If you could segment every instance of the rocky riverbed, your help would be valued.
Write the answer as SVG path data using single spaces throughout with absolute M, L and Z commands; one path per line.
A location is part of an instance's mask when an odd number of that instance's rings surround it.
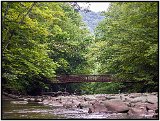
M 44 95 L 42 96 L 35 96 L 21 97 L 17 97 L 18 101 L 16 100 L 11 101 L 10 103 L 15 104 L 19 104 L 24 105 L 29 103 L 30 102 L 35 102 L 39 104 L 41 104 L 45 106 L 53 107 L 52 109 L 48 111 L 48 113 L 59 116 L 59 117 L 63 117 L 67 119 L 158 119 L 158 95 L 157 91 L 152 93 L 140 93 L 120 94 L 104 94 L 86 95 L 76 96 L 78 95 L 58 96 L 57 97 Z

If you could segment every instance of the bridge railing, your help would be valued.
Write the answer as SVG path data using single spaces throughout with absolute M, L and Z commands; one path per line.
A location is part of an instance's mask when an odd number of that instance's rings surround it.
M 114 81 L 113 76 L 111 75 L 58 75 L 56 78 L 57 82 L 56 80 L 57 83 L 61 83 L 76 82 L 109 82 Z

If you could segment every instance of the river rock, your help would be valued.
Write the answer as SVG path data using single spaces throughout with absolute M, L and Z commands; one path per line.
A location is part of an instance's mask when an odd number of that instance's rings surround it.
M 99 100 L 105 101 L 107 99 L 106 96 L 102 95 L 98 95 L 95 97 Z
M 42 102 L 42 98 L 35 98 L 35 102 Z
M 29 101 L 34 102 L 35 102 L 35 98 L 30 98 Z
M 149 110 L 148 109 L 147 114 L 154 114 L 156 112 L 153 110 Z
M 21 98 L 25 101 L 28 101 L 28 98 Z
M 146 115 L 147 111 L 145 108 L 131 108 L 128 112 L 129 116 L 130 115 L 142 116 Z
M 153 92 L 150 94 L 154 95 L 158 95 L 158 93 L 157 92 Z
M 157 103 L 155 104 L 148 104 L 150 103 L 146 104 L 147 111 L 148 110 L 154 110 L 158 109 L 158 104 Z
M 110 101 L 105 101 L 103 102 L 106 108 L 110 111 L 121 113 L 125 113 L 129 111 L 129 108 L 123 101 L 119 100 L 108 100 Z
M 123 97 L 122 100 L 124 102 L 131 102 L 131 100 L 129 98 L 125 97 Z
M 45 105 L 48 105 L 51 101 L 52 100 L 45 99 L 41 102 Z
M 93 95 L 89 95 L 84 97 L 84 101 L 91 101 L 96 100 L 96 97 Z
M 156 120 L 159 116 L 159 109 L 158 108 L 153 112 L 155 112 L 153 116 L 153 118 L 156 118 Z
M 147 110 L 149 111 L 143 116 L 147 119 L 151 119 L 155 118 L 156 114 L 155 111 L 151 110 Z
M 158 119 L 159 116 L 158 113 L 156 113 L 153 115 L 153 119 L 154 118 Z
M 83 109 L 83 108 L 82 104 L 79 104 L 78 103 L 77 108 L 82 109 Z
M 158 97 L 154 95 L 149 95 L 147 99 L 147 102 L 154 104 L 154 103 L 158 103 Z
M 28 102 L 26 101 L 12 101 L 9 103 L 16 104 L 28 104 Z
M 63 107 L 63 104 L 62 104 L 58 102 L 53 101 L 48 104 L 49 105 L 55 107 Z
M 91 107 L 89 107 L 88 113 L 97 113 L 95 112 L 103 113 L 101 112 L 105 113 L 109 111 L 108 110 L 105 106 L 104 104 L 97 102 L 94 103 L 94 105 L 93 103 Z
M 72 103 L 74 103 L 77 107 L 80 103 L 81 105 L 81 102 L 77 100 L 73 100 Z
M 120 99 L 120 97 L 118 96 L 107 96 L 106 99 L 109 100 L 116 99 Z
M 72 108 L 77 106 L 73 103 L 74 102 L 68 101 L 64 103 L 63 102 L 63 107 L 68 108 Z
M 128 107 L 132 107 L 131 103 L 129 102 L 124 102 Z
M 81 104 L 83 108 L 87 108 L 91 106 L 91 103 L 86 101 L 85 102 L 81 102 Z
M 133 93 L 129 95 L 130 98 L 134 98 L 142 96 L 142 94 L 140 93 Z
M 132 103 L 135 104 L 134 107 L 137 108 L 145 107 L 146 109 L 146 103 L 140 102 L 136 102 L 138 103 Z
M 145 103 L 147 99 L 147 97 L 145 96 L 140 96 L 142 97 L 138 97 L 131 99 L 130 97 L 130 102 L 133 103 L 141 102 Z
M 128 96 L 130 94 L 123 94 L 123 96 Z

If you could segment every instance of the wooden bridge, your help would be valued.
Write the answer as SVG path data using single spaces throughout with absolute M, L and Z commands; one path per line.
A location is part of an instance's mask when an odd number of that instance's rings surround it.
M 75 82 L 73 83 L 78 82 L 111 82 L 115 81 L 113 78 L 113 76 L 108 74 L 109 75 L 60 75 L 55 77 L 53 81 L 53 83 L 66 83 Z

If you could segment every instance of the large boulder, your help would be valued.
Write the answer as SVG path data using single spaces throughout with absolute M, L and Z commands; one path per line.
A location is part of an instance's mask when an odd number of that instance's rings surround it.
M 154 95 L 149 95 L 147 98 L 147 102 L 154 104 L 154 103 L 158 103 L 158 97 Z
M 103 102 L 105 106 L 109 111 L 121 113 L 125 113 L 129 111 L 129 108 L 123 101 L 119 100 L 108 100 L 110 101 L 105 101 Z
M 109 111 L 108 110 L 105 106 L 104 104 L 100 103 L 97 101 L 96 102 L 92 104 L 89 108 L 88 113 L 97 113 L 95 112 L 103 113 L 101 112 L 105 113 Z

